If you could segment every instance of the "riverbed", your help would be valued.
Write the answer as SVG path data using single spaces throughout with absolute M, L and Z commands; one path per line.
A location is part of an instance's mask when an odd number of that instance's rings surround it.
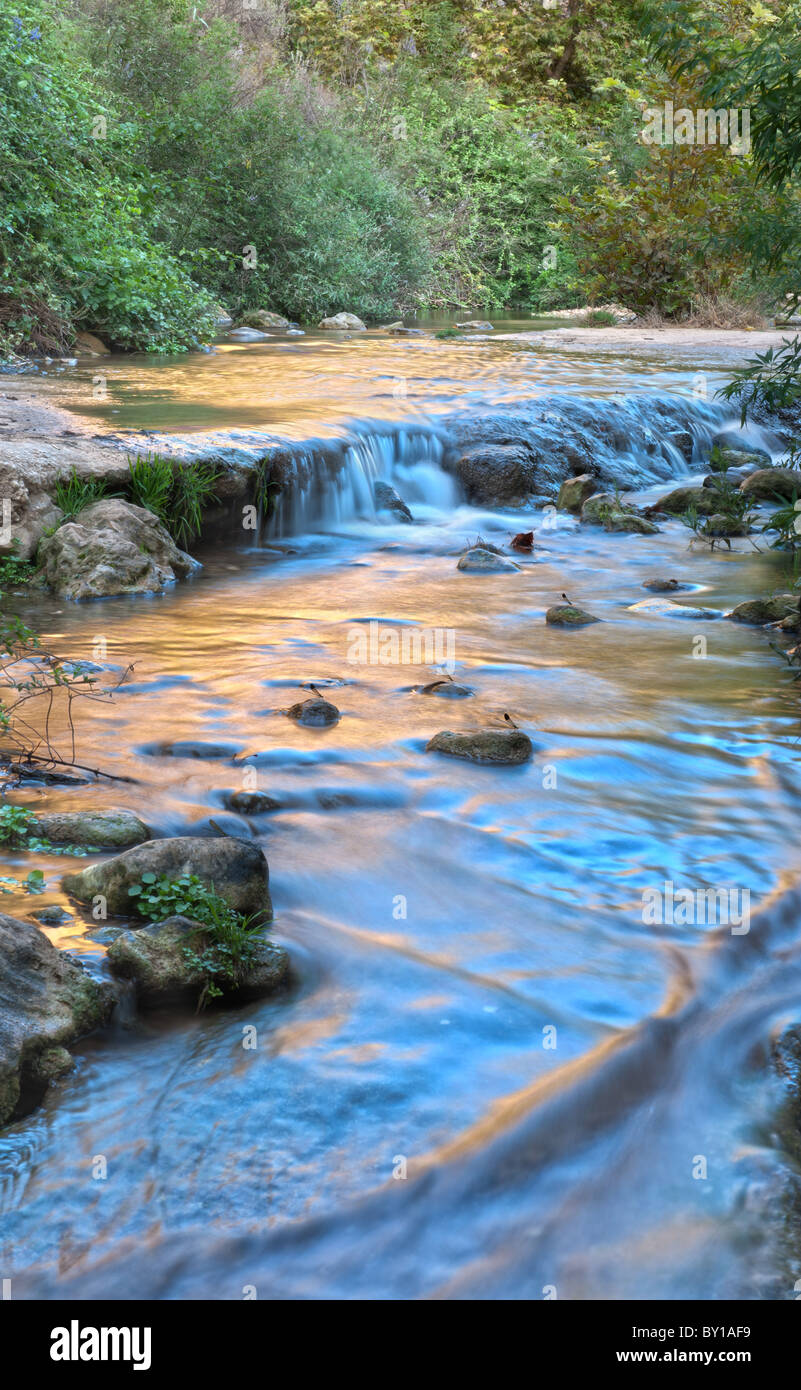
M 473 341 L 280 338 L 171 361 L 114 358 L 49 368 L 24 390 L 75 413 L 77 428 L 111 432 L 132 446 L 251 451 L 263 440 L 343 439 L 352 453 L 344 483 L 285 510 L 270 533 L 199 546 L 200 575 L 161 595 L 72 604 L 45 595 L 17 602 L 62 657 L 95 661 L 111 681 L 133 668 L 110 702 L 89 708 L 79 723 L 81 761 L 133 780 L 27 792 L 18 799 L 49 810 L 127 805 L 161 835 L 228 831 L 256 838 L 269 860 L 277 939 L 290 950 L 295 980 L 288 994 L 235 1011 L 137 1019 L 122 1009 L 112 1031 L 78 1046 L 78 1066 L 35 1113 L 0 1134 L 0 1272 L 36 1296 L 67 1288 L 81 1296 L 241 1298 L 250 1284 L 264 1297 L 792 1298 L 797 1271 L 783 1225 L 793 1178 L 775 1127 L 781 1088 L 770 1067 L 771 1037 L 798 1017 L 799 697 L 766 633 L 725 619 L 734 604 L 793 582 L 784 557 L 744 540 L 713 554 L 675 520 L 654 536 L 611 535 L 542 506 L 521 512 L 469 507 L 439 463 L 450 430 L 482 417 L 525 419 L 544 448 L 552 430 L 582 429 L 639 499 L 658 496 L 667 480 L 702 476 L 704 440 L 733 419 L 713 396 L 728 361 L 711 347 L 627 350 L 532 343 L 527 325 L 511 323 Z M 57 903 L 76 915 L 47 935 L 104 971 L 104 932 L 58 889 L 64 859 L 4 854 L 4 874 L 44 869 L 46 893 L 5 897 L 12 916 Z M 522 768 L 479 767 L 425 752 L 436 730 L 502 725 L 507 715 L 532 737 L 536 756 Z M 643 895 L 666 886 L 750 893 L 753 917 L 742 935 L 717 922 L 647 922 Z M 456 571 L 457 554 L 478 534 L 499 545 L 532 527 L 536 544 L 515 573 L 472 575 Z M 312 682 L 342 711 L 335 729 L 302 730 L 285 715 Z M 702 618 L 637 609 L 660 576 L 690 585 L 672 599 L 711 611 Z M 366 484 L 383 472 L 415 514 L 412 526 L 372 510 Z M 603 621 L 577 632 L 546 627 L 544 613 L 564 592 Z M 231 791 L 265 791 L 277 807 L 247 820 L 227 810 Z M 462 700 L 418 691 L 443 666 L 473 693 Z M 670 437 L 681 426 L 693 430 L 698 458 L 683 462 Z

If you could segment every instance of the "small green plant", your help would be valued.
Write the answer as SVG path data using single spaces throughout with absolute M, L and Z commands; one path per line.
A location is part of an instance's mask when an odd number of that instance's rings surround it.
M 203 983 L 198 1002 L 198 1011 L 211 999 L 222 996 L 226 988 L 236 988 L 255 959 L 262 932 L 262 920 L 258 917 L 248 917 L 232 908 L 224 898 L 194 875 L 185 874 L 174 879 L 148 872 L 128 890 L 140 914 L 156 923 L 174 915 L 181 915 L 198 924 L 189 945 L 182 947 L 186 963 L 201 975 Z
M 36 566 L 29 561 L 21 559 L 15 552 L 0 558 L 0 586 L 26 584 L 35 572 Z M 14 541 L 14 550 L 19 542 Z
M 0 810 L 0 844 L 17 844 L 27 841 L 28 837 L 33 831 L 37 823 L 34 813 L 22 807 L 11 805 L 4 805 Z
M 103 478 L 89 477 L 80 477 L 75 466 L 66 478 L 58 479 L 54 495 L 55 502 L 64 514 L 63 521 L 70 521 L 91 504 L 108 495 L 106 482 Z

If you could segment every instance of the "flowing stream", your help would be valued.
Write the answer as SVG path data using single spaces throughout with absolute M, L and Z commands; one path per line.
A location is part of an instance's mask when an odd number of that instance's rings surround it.
M 137 1019 L 122 1007 L 111 1032 L 78 1046 L 78 1070 L 0 1137 L 0 1273 L 33 1294 L 238 1298 L 252 1285 L 261 1297 L 793 1298 L 801 1239 L 786 1235 L 795 1190 L 777 1119 L 783 1093 L 770 1065 L 770 1039 L 799 1016 L 799 698 L 765 632 L 715 617 L 674 617 L 639 608 L 654 577 L 676 577 L 694 587 L 673 599 L 720 613 L 788 582 L 784 558 L 746 543 L 710 555 L 677 520 L 654 536 L 610 535 L 543 508 L 506 513 L 467 506 L 442 462 L 453 441 L 525 433 L 543 453 L 587 449 L 609 480 L 657 497 L 666 480 L 697 476 L 710 435 L 732 420 L 712 395 L 724 365 L 534 348 L 514 323 L 497 336 L 454 341 L 294 338 L 171 361 L 116 359 L 42 374 L 41 393 L 144 445 L 247 458 L 279 443 L 291 453 L 298 482 L 265 531 L 200 546 L 201 574 L 160 596 L 77 604 L 40 596 L 22 611 L 65 656 L 131 672 L 111 703 L 94 705 L 79 723 L 81 760 L 135 780 L 25 793 L 32 807 L 130 806 L 160 834 L 227 832 L 255 837 L 269 858 L 277 939 L 290 949 L 296 980 L 289 994 L 234 1011 Z M 437 729 L 502 724 L 505 712 L 534 739 L 535 759 L 520 768 L 486 768 L 424 752 Z M 701 922 L 648 924 L 642 894 L 665 886 L 750 893 L 750 931 Z M 49 885 L 41 898 L 6 897 L 13 916 L 56 902 L 77 915 L 47 935 L 104 970 L 104 931 L 59 892 L 66 861 L 37 854 Z M 538 546 L 514 574 L 459 573 L 455 556 L 478 533 L 497 544 L 532 526 Z M 303 730 L 282 713 L 314 681 L 343 711 L 335 729 Z M 543 613 L 564 591 L 605 621 L 577 632 L 546 627 Z M 412 526 L 372 507 L 373 480 L 392 481 L 416 517 Z M 444 662 L 474 694 L 461 700 L 417 692 Z M 268 792 L 278 808 L 245 820 L 226 808 L 233 790 Z M 4 873 L 23 876 L 32 861 L 6 854 Z M 691 432 L 696 462 L 687 463 L 673 436 Z

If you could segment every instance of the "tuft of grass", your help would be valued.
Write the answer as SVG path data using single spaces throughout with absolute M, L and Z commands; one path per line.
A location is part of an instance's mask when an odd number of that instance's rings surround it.
M 591 309 L 581 318 L 580 323 L 584 326 L 597 327 L 612 326 L 616 326 L 618 322 L 617 318 L 614 313 L 607 310 L 599 309 Z
M 60 478 L 57 482 L 54 495 L 55 504 L 64 512 L 63 521 L 70 521 L 88 506 L 108 495 L 107 483 L 103 478 L 91 477 L 80 477 L 74 465 L 71 473 L 65 478 Z
M 155 514 L 163 523 L 178 545 L 185 548 L 200 535 L 204 509 L 216 499 L 215 490 L 218 474 L 212 465 L 200 462 L 178 463 L 154 451 L 129 460 L 128 492 L 132 501 Z

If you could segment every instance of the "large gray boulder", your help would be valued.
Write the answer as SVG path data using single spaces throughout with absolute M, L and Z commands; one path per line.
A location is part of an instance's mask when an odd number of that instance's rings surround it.
M 121 933 L 109 946 L 107 956 L 112 970 L 118 977 L 135 981 L 137 1004 L 144 1009 L 182 1003 L 196 1005 L 203 992 L 209 972 L 199 967 L 198 958 L 207 953 L 213 956 L 214 940 L 206 927 L 183 916 L 173 916 L 160 923 Z M 290 964 L 286 950 L 260 935 L 254 943 L 252 954 L 233 980 L 218 975 L 214 978 L 225 1003 L 242 1003 L 274 992 L 287 982 Z
M 56 949 L 36 925 L 0 915 L 0 1125 L 17 1115 L 25 1114 L 37 1104 L 50 1081 L 70 1069 L 71 1061 L 66 1047 L 108 1021 L 114 1004 L 114 989 L 90 976 L 74 958 Z
M 220 895 L 236 911 L 248 916 L 259 916 L 266 920 L 272 917 L 268 866 L 264 854 L 254 843 L 226 836 L 222 837 L 177 837 L 148 841 L 104 862 L 64 876 L 63 887 L 79 901 L 90 903 L 98 895 L 105 899 L 108 912 L 114 915 L 130 915 L 135 912 L 134 900 L 127 890 L 140 883 L 144 872 L 175 879 L 185 874 L 194 875 Z
M 45 579 L 52 590 L 64 598 L 81 599 L 125 593 L 158 593 L 177 579 L 199 568 L 198 563 L 177 547 L 164 526 L 150 511 L 118 499 L 105 499 L 91 505 L 40 543 L 39 554 Z

